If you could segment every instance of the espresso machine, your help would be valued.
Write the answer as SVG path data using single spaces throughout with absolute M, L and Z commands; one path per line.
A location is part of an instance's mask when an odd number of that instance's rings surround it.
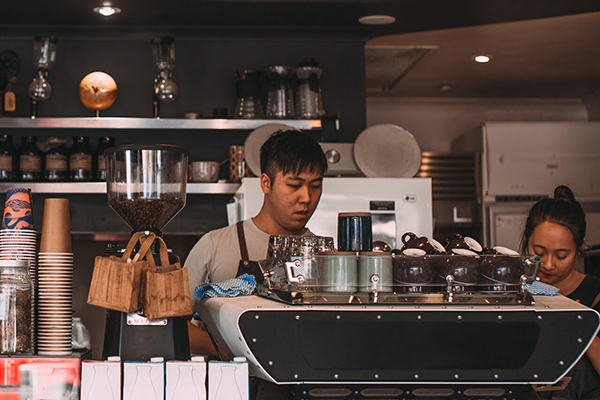
M 185 207 L 188 158 L 188 150 L 177 146 L 163 145 L 130 144 L 108 148 L 104 152 L 106 163 L 107 192 L 109 205 L 131 228 L 133 232 L 153 232 L 158 236 L 162 236 L 161 229 Z M 106 322 L 102 357 L 120 356 L 122 361 L 149 361 L 151 357 L 162 357 L 166 360 L 186 360 L 190 359 L 189 341 L 186 317 L 164 318 L 151 320 L 144 316 L 143 310 L 129 313 L 108 310 Z M 159 248 L 151 248 L 158 266 L 160 263 Z M 169 252 L 169 264 L 179 262 L 179 257 Z M 114 246 L 107 245 L 107 252 L 116 252 Z

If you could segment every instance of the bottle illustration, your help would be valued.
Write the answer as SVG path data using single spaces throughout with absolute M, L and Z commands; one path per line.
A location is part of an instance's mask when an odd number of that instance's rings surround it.
M 223 365 L 220 369 L 221 373 L 219 383 L 216 392 L 215 396 L 215 400 L 242 400 L 242 395 L 239 388 L 239 385 L 236 379 L 236 373 L 237 367 L 232 365 L 230 366 Z
M 152 380 L 151 375 L 152 365 L 137 365 L 136 368 L 136 376 L 129 400 L 159 400 L 155 389 Z
M 198 387 L 199 387 L 194 376 L 194 365 L 178 365 L 178 374 L 177 381 L 175 385 L 172 397 L 173 400 L 202 400 Z M 203 382 L 199 383 L 203 385 Z
M 113 389 L 110 384 L 110 380 L 108 374 L 109 366 L 104 364 L 99 363 L 93 366 L 94 372 L 88 395 L 83 400 L 115 400 L 113 393 Z

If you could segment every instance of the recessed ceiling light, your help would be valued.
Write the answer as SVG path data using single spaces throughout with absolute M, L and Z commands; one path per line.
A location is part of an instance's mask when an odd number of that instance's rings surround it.
M 491 57 L 487 55 L 475 55 L 474 58 L 475 62 L 480 63 L 488 63 L 491 59 Z
M 359 23 L 367 25 L 385 25 L 394 23 L 396 20 L 396 18 L 392 16 L 386 15 L 368 15 L 362 17 L 358 19 Z
M 109 5 L 105 5 L 100 7 L 95 7 L 93 10 L 94 12 L 106 17 L 108 17 L 121 12 L 121 9 Z

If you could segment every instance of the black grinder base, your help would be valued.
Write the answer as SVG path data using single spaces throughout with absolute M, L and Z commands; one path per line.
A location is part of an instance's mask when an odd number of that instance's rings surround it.
M 163 357 L 165 361 L 174 360 L 186 361 L 190 359 L 190 352 L 188 330 L 186 317 L 177 317 L 158 320 L 150 320 L 153 325 L 135 325 L 139 323 L 144 323 L 149 320 L 135 313 L 125 313 L 108 309 L 106 321 L 102 359 L 106 359 L 110 356 L 120 356 L 122 361 L 149 361 L 151 357 Z

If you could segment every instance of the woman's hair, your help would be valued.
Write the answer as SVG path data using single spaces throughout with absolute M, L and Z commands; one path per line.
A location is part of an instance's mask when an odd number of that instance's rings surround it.
M 306 171 L 317 173 L 324 176 L 328 166 L 326 158 L 320 145 L 314 138 L 307 134 L 300 131 L 292 130 L 283 130 L 275 133 L 263 144 L 260 150 L 260 160 L 261 172 L 266 174 L 274 181 L 276 174 L 281 171 L 284 176 L 289 173 L 300 174 Z
M 575 200 L 573 192 L 566 186 L 558 186 L 554 191 L 554 198 L 543 199 L 534 204 L 530 211 L 523 234 L 521 242 L 521 250 L 523 254 L 527 254 L 529 240 L 534 231 L 537 226 L 545 222 L 550 222 L 559 224 L 570 230 L 573 236 L 577 249 L 581 249 L 585 238 L 586 228 L 585 214 L 579 202 Z

